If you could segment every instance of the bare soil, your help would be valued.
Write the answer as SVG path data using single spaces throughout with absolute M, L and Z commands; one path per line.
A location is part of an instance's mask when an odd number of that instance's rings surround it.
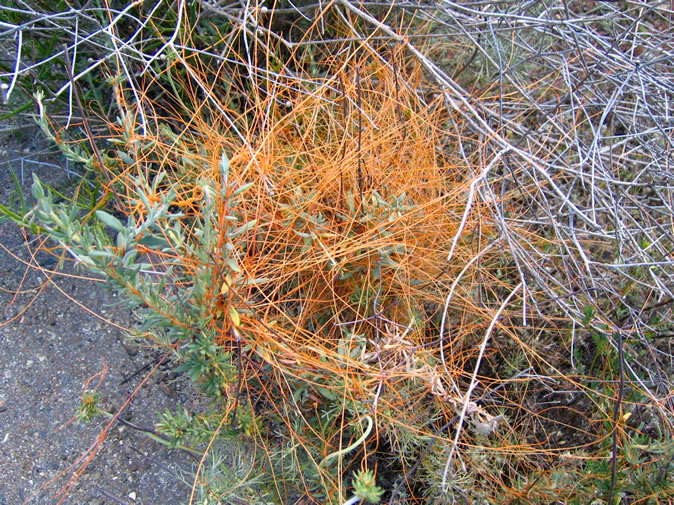
M 129 311 L 119 306 L 117 296 L 101 283 L 86 279 L 88 273 L 68 264 L 61 273 L 51 276 L 58 266 L 57 257 L 39 249 L 41 239 L 27 234 L 13 223 L 0 223 L 0 413 L 0 505 L 30 504 L 43 505 L 60 503 L 59 491 L 67 483 L 110 421 L 100 417 L 85 426 L 73 420 L 87 382 L 96 376 L 88 386 L 100 393 L 102 407 L 112 412 L 120 408 L 160 356 L 157 351 L 129 346 L 124 340 L 124 328 L 131 328 L 135 322 Z M 191 468 L 193 460 L 184 453 L 169 450 L 140 432 L 115 422 L 98 451 L 62 504 L 175 504 L 188 502 L 191 485 L 188 475 L 183 483 L 177 476 Z M 0 135 L 0 202 L 8 204 L 12 190 L 11 166 L 21 181 L 24 194 L 29 195 L 33 172 L 44 181 L 55 186 L 69 184 L 65 161 L 51 149 L 34 126 L 5 125 Z M 178 403 L 189 402 L 189 388 L 166 371 L 159 370 L 153 374 L 131 401 L 122 416 L 137 426 L 152 427 L 157 420 L 156 413 L 167 409 L 175 410 Z

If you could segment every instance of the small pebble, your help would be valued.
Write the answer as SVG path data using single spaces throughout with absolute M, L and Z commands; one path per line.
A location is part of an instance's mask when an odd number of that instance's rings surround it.
M 129 493 L 128 496 L 131 500 L 136 501 L 136 493 L 132 491 L 132 492 Z

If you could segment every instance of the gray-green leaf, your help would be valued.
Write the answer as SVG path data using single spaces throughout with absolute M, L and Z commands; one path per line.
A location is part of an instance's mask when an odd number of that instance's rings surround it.
M 106 225 L 121 233 L 125 229 L 122 223 L 118 219 L 111 215 L 101 210 L 97 210 L 95 213 L 98 219 Z

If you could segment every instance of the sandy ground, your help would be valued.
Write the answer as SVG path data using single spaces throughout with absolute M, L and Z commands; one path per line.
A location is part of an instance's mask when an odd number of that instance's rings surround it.
M 1 223 L 0 228 L 0 398 L 0 505 L 28 503 L 43 505 L 59 503 L 60 497 L 55 496 L 73 474 L 73 465 L 89 450 L 107 425 L 108 419 L 100 418 L 85 426 L 71 421 L 78 407 L 84 386 L 90 378 L 105 371 L 103 381 L 96 377 L 90 385 L 96 385 L 102 399 L 101 405 L 108 410 L 118 410 L 147 373 L 143 372 L 129 380 L 133 373 L 158 360 L 158 352 L 130 346 L 125 342 L 123 329 L 133 326 L 132 315 L 117 305 L 117 295 L 99 283 L 81 278 L 87 273 L 71 266 L 64 269 L 67 276 L 59 275 L 48 281 L 45 273 L 22 263 L 28 262 L 50 271 L 57 266 L 56 258 L 43 251 L 34 254 L 39 243 L 37 237 L 26 235 L 12 223 Z M 187 503 L 191 488 L 177 477 L 181 470 L 190 469 L 193 460 L 186 454 L 166 449 L 139 432 L 115 423 L 100 448 L 63 504 L 136 504 L 155 505 Z M 9 167 L 13 167 L 28 195 L 33 171 L 50 184 L 61 184 L 67 177 L 62 157 L 46 151 L 47 145 L 34 127 L 8 129 L 0 133 L 0 203 L 8 203 L 12 187 Z M 176 383 L 167 369 L 152 375 L 124 412 L 124 418 L 138 426 L 152 427 L 157 419 L 156 413 L 189 401 L 188 385 Z

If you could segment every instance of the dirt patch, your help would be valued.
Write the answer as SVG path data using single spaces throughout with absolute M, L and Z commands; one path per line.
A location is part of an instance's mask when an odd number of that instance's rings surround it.
M 133 373 L 157 361 L 157 352 L 130 347 L 123 341 L 124 329 L 134 324 L 132 314 L 120 307 L 116 293 L 104 288 L 102 283 L 86 279 L 86 272 L 69 264 L 49 282 L 49 272 L 57 268 L 57 258 L 39 249 L 40 239 L 26 234 L 12 223 L 0 223 L 0 327 L 0 450 L 3 454 L 3 471 L 0 477 L 0 505 L 21 504 L 37 493 L 29 503 L 43 505 L 60 503 L 55 495 L 74 473 L 71 467 L 88 451 L 108 424 L 108 419 L 98 418 L 88 425 L 70 422 L 76 412 L 85 385 L 90 378 L 105 371 L 102 383 L 95 379 L 90 386 L 98 385 L 102 407 L 113 412 L 119 409 L 148 372 L 143 371 L 132 378 Z M 176 474 L 191 468 L 193 460 L 184 453 L 170 451 L 141 433 L 116 423 L 110 429 L 100 449 L 63 504 L 174 504 L 188 501 L 191 485 L 180 481 Z M 64 160 L 53 153 L 34 127 L 26 126 L 12 131 L 7 127 L 0 139 L 0 203 L 9 203 L 12 186 L 11 166 L 21 182 L 25 194 L 29 195 L 33 172 L 50 185 L 67 185 L 69 176 Z M 138 426 L 153 427 L 157 413 L 190 401 L 190 392 L 164 371 L 154 374 L 134 397 L 123 417 Z M 24 262 L 41 265 L 45 272 L 27 266 Z M 42 489 L 52 478 L 57 480 Z

